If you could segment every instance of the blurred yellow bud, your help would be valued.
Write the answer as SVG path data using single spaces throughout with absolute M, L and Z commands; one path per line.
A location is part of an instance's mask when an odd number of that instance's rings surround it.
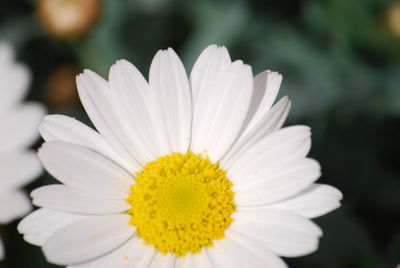
M 398 2 L 389 7 L 387 11 L 386 18 L 386 22 L 388 27 L 390 31 L 395 37 L 400 38 L 400 3 Z
M 79 97 L 78 97 L 75 79 L 77 74 L 79 74 L 81 70 L 77 66 L 70 64 L 65 64 L 55 69 L 49 76 L 47 81 L 45 85 L 44 94 L 45 99 L 46 103 L 50 108 L 54 109 L 58 109 L 71 108 L 79 104 Z
M 37 14 L 45 30 L 55 37 L 62 39 L 70 39 L 82 35 L 90 30 L 97 21 L 101 12 L 101 0 L 38 0 L 37 5 Z

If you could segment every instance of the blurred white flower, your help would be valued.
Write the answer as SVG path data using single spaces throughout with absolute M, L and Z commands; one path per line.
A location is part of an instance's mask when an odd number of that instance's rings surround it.
M 28 148 L 38 137 L 37 126 L 44 115 L 44 109 L 41 105 L 34 103 L 23 103 L 21 102 L 27 92 L 30 81 L 30 74 L 26 67 L 18 63 L 14 62 L 14 52 L 10 44 L 2 42 L 0 45 L 0 123 L 1 127 L 0 140 L 0 224 L 7 224 L 15 219 L 23 216 L 31 211 L 31 202 L 24 192 L 19 188 L 36 178 L 42 171 L 42 167 L 34 152 L 29 151 Z M 4 252 L 1 240 L 0 241 L 0 258 L 4 258 Z
M 148 267 L 227 267 L 287 267 L 279 256 L 292 257 L 301 256 L 316 251 L 322 230 L 310 220 L 340 207 L 341 192 L 331 186 L 313 183 L 320 177 L 320 167 L 317 161 L 307 158 L 311 144 L 310 129 L 305 126 L 282 127 L 290 108 L 290 100 L 285 96 L 273 106 L 283 77 L 275 72 L 266 71 L 253 78 L 251 68 L 240 61 L 231 62 L 227 49 L 213 45 L 204 50 L 193 67 L 189 80 L 180 60 L 173 50 L 159 51 L 151 64 L 149 83 L 129 61 L 121 60 L 111 67 L 108 82 L 92 72 L 87 70 L 76 79 L 82 103 L 99 133 L 71 118 L 59 115 L 47 116 L 39 128 L 45 142 L 39 151 L 39 157 L 49 173 L 63 183 L 39 188 L 32 192 L 33 203 L 41 208 L 25 218 L 18 226 L 26 241 L 42 247 L 48 261 L 71 268 Z

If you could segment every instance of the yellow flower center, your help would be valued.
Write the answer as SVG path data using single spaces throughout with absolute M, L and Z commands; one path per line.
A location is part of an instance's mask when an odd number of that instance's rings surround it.
M 212 164 L 208 158 L 203 159 L 198 155 L 189 152 L 185 154 L 175 153 L 159 158 L 155 161 L 147 163 L 141 172 L 136 173 L 136 184 L 131 187 L 132 191 L 127 200 L 133 207 L 127 211 L 131 216 L 131 224 L 136 226 L 136 231 L 146 244 L 150 244 L 164 254 L 169 252 L 177 256 L 183 256 L 188 253 L 199 253 L 203 247 L 211 247 L 214 240 L 223 238 L 225 230 L 232 221 L 231 215 L 235 210 L 235 204 L 233 199 L 232 184 L 226 177 L 226 171 L 220 170 L 218 163 Z

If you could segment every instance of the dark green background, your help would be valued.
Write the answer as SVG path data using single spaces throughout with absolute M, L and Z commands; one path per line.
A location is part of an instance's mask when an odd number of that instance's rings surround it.
M 393 36 L 384 23 L 386 10 L 397 1 L 383 0 L 308 0 L 251 1 L 171 0 L 104 0 L 102 17 L 94 29 L 85 36 L 68 41 L 55 40 L 45 34 L 34 14 L 35 1 L 1 0 L 0 17 L 0 38 L 10 40 L 17 46 L 17 59 L 31 67 L 34 76 L 29 98 L 44 101 L 43 85 L 53 70 L 66 63 L 72 63 L 107 76 L 108 69 L 117 59 L 126 58 L 135 64 L 146 76 L 152 57 L 158 49 L 171 46 L 179 53 L 189 71 L 198 54 L 209 44 L 214 43 L 227 46 L 233 59 L 242 59 L 253 67 L 254 74 L 268 68 L 283 73 L 284 81 L 281 88 L 281 95 L 288 95 L 294 101 L 288 124 L 309 124 L 313 131 L 313 147 L 311 156 L 319 160 L 323 169 L 321 181 L 336 186 L 344 193 L 343 208 L 316 220 L 324 231 L 319 250 L 308 256 L 286 260 L 292 268 L 393 267 L 400 262 L 400 95 L 400 37 Z M 25 243 L 15 230 L 16 223 L 0 228 L 7 250 L 7 258 L 0 267 L 56 267 L 46 263 L 39 248 Z M 50 113 L 60 112 L 74 116 L 88 123 L 87 117 L 79 106 L 50 109 Z M 29 186 L 28 190 L 53 181 L 47 174 Z

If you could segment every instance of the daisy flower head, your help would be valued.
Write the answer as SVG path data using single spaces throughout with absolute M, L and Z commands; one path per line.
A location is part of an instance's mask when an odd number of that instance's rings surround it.
M 30 80 L 30 73 L 26 67 L 14 61 L 14 51 L 11 45 L 5 42 L 0 42 L 0 122 L 1 126 L 0 145 L 0 224 L 7 224 L 14 220 L 27 214 L 31 211 L 31 202 L 24 192 L 19 188 L 36 178 L 42 171 L 42 166 L 35 153 L 28 150 L 28 148 L 38 137 L 37 127 L 44 114 L 44 108 L 40 105 L 36 103 L 22 103 L 22 100 L 27 92 Z M 4 258 L 4 249 L 0 238 L 0 259 Z
M 327 213 L 340 206 L 341 193 L 333 187 L 314 183 L 320 177 L 320 167 L 317 161 L 307 158 L 310 147 L 310 129 L 305 126 L 282 127 L 290 108 L 290 101 L 286 96 L 274 104 L 282 78 L 277 72 L 265 71 L 253 77 L 251 68 L 240 60 L 232 62 L 226 48 L 211 45 L 201 53 L 188 77 L 181 61 L 171 48 L 156 54 L 151 65 L 148 82 L 131 63 L 121 60 L 111 67 L 108 82 L 88 69 L 76 78 L 81 101 L 97 132 L 76 120 L 62 115 L 47 116 L 38 128 L 45 141 L 38 154 L 47 171 L 63 184 L 40 187 L 32 192 L 33 203 L 41 208 L 25 218 L 18 226 L 26 241 L 42 247 L 48 261 L 71 268 L 194 267 L 202 268 L 249 267 L 287 267 L 279 256 L 290 257 L 300 256 L 316 251 L 322 231 L 310 219 Z

